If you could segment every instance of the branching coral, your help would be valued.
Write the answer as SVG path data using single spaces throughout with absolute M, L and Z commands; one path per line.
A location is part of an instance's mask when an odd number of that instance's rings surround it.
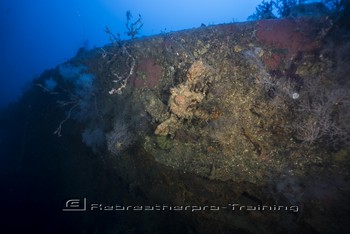
M 296 137 L 305 143 L 312 144 L 321 140 L 325 140 L 334 144 L 347 144 L 350 140 L 350 126 L 348 118 L 350 114 L 349 110 L 350 102 L 350 96 L 348 93 L 347 89 L 337 85 L 326 85 L 322 84 L 322 81 L 319 77 L 314 79 L 310 78 L 305 81 L 304 90 L 302 90 L 299 105 L 298 116 L 294 122 L 293 126 L 297 133 Z
M 117 94 L 121 94 L 123 89 L 125 89 L 129 79 L 133 75 L 136 62 L 134 57 L 132 56 L 124 45 L 122 45 L 123 53 L 125 53 L 131 61 L 129 72 L 125 77 L 119 75 L 115 73 L 113 75 L 118 79 L 113 80 L 114 83 L 118 83 L 121 85 L 117 88 L 112 88 L 109 92 L 110 95 L 117 93 Z
M 134 22 L 133 23 L 131 22 L 132 16 L 130 9 L 126 14 L 127 21 L 126 23 L 126 27 L 128 31 L 125 33 L 133 39 L 138 34 L 141 29 L 143 25 L 141 16 L 139 13 L 139 18 Z

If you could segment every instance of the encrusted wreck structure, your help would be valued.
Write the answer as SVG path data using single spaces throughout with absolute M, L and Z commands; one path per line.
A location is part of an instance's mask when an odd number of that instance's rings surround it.
M 325 17 L 269 20 L 211 26 L 120 42 L 81 53 L 66 63 L 46 72 L 34 82 L 35 86 L 24 96 L 33 108 L 47 114 L 40 120 L 47 130 L 35 135 L 58 149 L 54 157 L 67 162 L 59 166 L 63 179 L 76 174 L 90 179 L 95 189 L 90 191 L 81 185 L 63 191 L 65 196 L 87 193 L 105 203 L 114 202 L 116 196 L 119 203 L 131 206 L 166 205 L 166 209 L 157 213 L 148 211 L 151 215 L 146 217 L 134 211 L 127 212 L 127 222 L 114 222 L 98 230 L 129 232 L 163 230 L 186 233 L 275 233 L 279 232 L 300 233 L 345 233 L 350 230 L 348 224 L 350 184 L 349 179 L 350 94 L 349 89 L 350 34 L 335 27 L 330 19 Z M 51 136 L 58 125 L 61 137 Z M 168 206 L 176 206 L 183 211 L 167 210 Z M 25 134 L 35 133 L 32 127 Z M 47 102 L 39 102 L 44 96 Z

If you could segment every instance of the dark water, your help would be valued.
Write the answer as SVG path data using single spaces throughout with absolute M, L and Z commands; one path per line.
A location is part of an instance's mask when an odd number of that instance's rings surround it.
M 143 109 L 142 103 L 135 103 L 126 98 L 132 91 L 126 91 L 126 96 L 110 98 L 108 91 L 111 87 L 111 71 L 116 67 L 120 68 L 120 74 L 132 74 L 133 60 L 128 51 L 118 47 L 110 58 L 99 50 L 83 51 L 73 60 L 70 66 L 62 66 L 44 72 L 23 94 L 20 100 L 0 110 L 0 197 L 2 217 L 0 229 L 1 233 L 222 233 L 279 233 L 288 231 L 293 233 L 327 233 L 330 229 L 345 233 L 350 229 L 346 221 L 349 216 L 349 202 L 345 199 L 349 193 L 348 173 L 330 176 L 326 172 L 308 176 L 308 171 L 302 182 L 286 177 L 275 179 L 273 186 L 264 184 L 259 187 L 247 181 L 240 182 L 215 180 L 215 164 L 210 169 L 210 174 L 205 177 L 186 172 L 186 168 L 178 170 L 158 162 L 153 155 L 143 149 L 146 144 L 135 139 L 135 132 L 140 132 L 158 143 L 157 147 L 170 155 L 171 141 L 194 143 L 201 140 L 196 134 L 180 130 L 175 138 L 167 137 L 154 138 L 155 121 Z M 273 214 L 266 219 L 263 212 L 236 214 L 225 212 L 219 214 L 165 211 L 154 212 L 138 211 L 116 211 L 116 207 L 168 204 L 168 201 L 199 204 L 239 202 L 261 206 L 263 202 L 260 196 L 272 203 L 278 201 L 286 204 L 297 203 L 299 208 L 298 213 L 286 212 L 280 216 Z M 187 53 L 181 41 L 165 35 L 163 52 L 157 47 L 143 48 L 161 56 L 171 54 L 167 61 L 176 61 L 174 67 L 180 64 L 172 82 L 182 83 L 190 64 L 190 57 L 179 57 L 175 52 Z M 134 80 L 134 88 L 154 88 L 161 80 L 162 69 L 151 56 L 141 59 L 139 75 L 152 71 L 148 82 Z M 226 122 L 215 121 L 221 116 L 219 112 L 215 112 L 215 120 L 211 122 L 184 120 L 185 127 L 202 126 L 210 129 L 225 128 Z M 167 79 L 166 89 L 160 91 L 159 104 L 168 102 L 171 87 L 176 86 Z M 348 16 L 342 15 L 335 28 L 342 34 L 349 28 Z M 324 224 L 329 228 L 324 232 L 317 225 L 328 222 L 323 207 L 331 207 L 332 222 Z M 335 155 L 340 162 L 348 163 L 348 152 L 339 150 Z M 274 71 L 270 75 L 281 76 L 291 73 L 291 81 L 296 69 L 292 66 L 286 73 Z M 326 159 L 313 167 L 320 171 L 331 165 Z M 215 147 L 220 145 L 215 142 L 205 151 L 215 159 Z M 268 158 L 258 143 L 251 141 L 259 154 Z M 131 131 L 122 124 L 112 124 L 117 120 L 123 120 L 131 125 Z M 74 201 L 81 211 L 64 211 L 72 205 Z M 220 96 L 226 87 L 216 87 L 216 93 L 209 89 L 215 95 Z M 267 182 L 267 170 L 256 173 Z M 254 133 L 243 133 L 247 139 L 254 139 Z M 100 72 L 98 77 L 90 76 L 90 70 Z M 271 91 L 267 98 L 273 99 L 276 95 Z M 257 228 L 249 222 L 255 224 L 261 221 L 262 225 Z M 283 129 L 274 129 L 275 133 L 283 133 Z M 157 116 L 157 110 L 147 110 Z M 60 134 L 53 134 L 61 126 Z M 114 134 L 104 134 L 112 129 Z M 266 37 L 272 38 L 266 29 Z M 299 202 L 303 199 L 309 203 Z M 197 89 L 202 89 L 199 83 Z

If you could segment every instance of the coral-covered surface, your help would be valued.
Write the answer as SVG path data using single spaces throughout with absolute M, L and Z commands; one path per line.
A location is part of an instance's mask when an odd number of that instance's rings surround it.
M 1 172 L 16 179 L 2 187 L 4 196 L 22 204 L 50 204 L 43 207 L 30 206 L 20 217 L 26 231 L 35 226 L 35 233 L 51 233 L 54 228 L 64 233 L 349 233 L 350 156 L 350 116 L 349 75 L 350 33 L 331 26 L 329 19 L 295 19 L 268 20 L 204 27 L 121 42 L 83 53 L 57 68 L 44 72 L 22 98 L 1 117 L 2 131 L 13 134 L 16 144 L 7 144 L 10 138 L 3 138 L 1 147 L 13 146 L 11 153 L 12 167 L 3 167 Z M 86 198 L 88 209 L 85 213 L 62 212 L 67 199 Z M 63 67 L 69 68 L 75 74 L 68 79 Z M 125 205 L 130 211 L 116 210 L 116 205 Z M 26 218 L 34 215 L 37 222 L 29 222 Z M 60 129 L 60 137 L 51 133 Z M 153 205 L 154 211 L 144 208 Z M 40 212 L 33 212 L 34 208 L 40 208 Z M 57 211 L 54 216 L 45 215 Z M 108 92 L 113 89 L 121 92 Z

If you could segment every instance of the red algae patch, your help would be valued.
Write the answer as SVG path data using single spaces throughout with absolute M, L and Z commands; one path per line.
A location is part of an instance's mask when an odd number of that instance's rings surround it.
M 294 60 L 300 53 L 310 53 L 320 46 L 318 39 L 318 33 L 316 29 L 317 26 L 315 22 L 306 20 L 278 19 L 280 20 L 262 20 L 258 22 L 256 36 L 257 40 L 265 46 L 272 48 L 274 52 L 271 54 L 264 56 L 264 63 L 272 70 L 276 69 L 280 64 L 282 59 Z
M 135 73 L 132 77 L 132 83 L 135 88 L 152 88 L 156 87 L 159 83 L 161 79 L 162 73 L 162 66 L 156 63 L 156 61 L 152 58 L 146 58 L 140 60 L 136 68 L 136 72 Z

